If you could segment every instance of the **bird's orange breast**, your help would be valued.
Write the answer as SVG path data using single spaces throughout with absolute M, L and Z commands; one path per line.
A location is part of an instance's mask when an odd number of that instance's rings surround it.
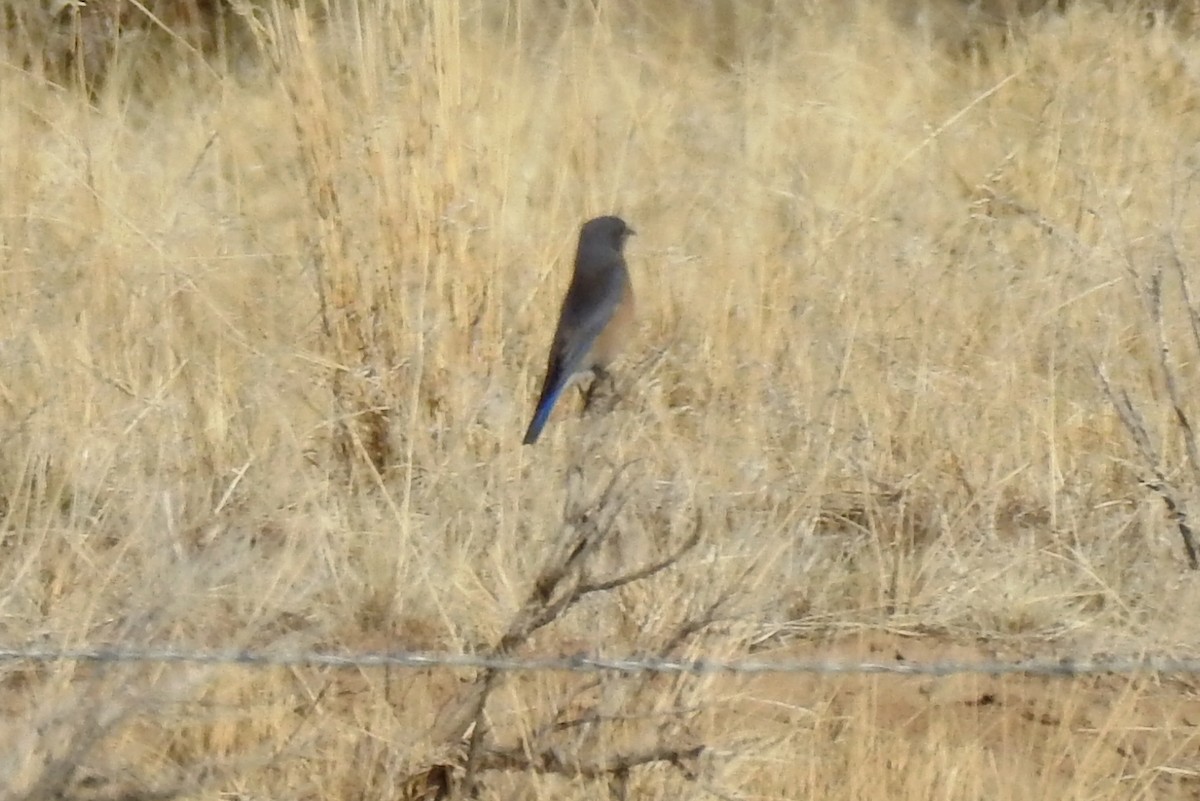
M 635 303 L 631 286 L 627 281 L 623 288 L 621 298 L 609 322 L 597 337 L 589 356 L 590 366 L 604 367 L 612 361 L 622 348 L 632 332 L 635 313 Z

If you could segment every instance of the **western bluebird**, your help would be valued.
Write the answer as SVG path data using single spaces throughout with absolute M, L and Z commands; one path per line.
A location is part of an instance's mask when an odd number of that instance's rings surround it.
M 599 381 L 607 377 L 606 368 L 627 335 L 632 323 L 634 304 L 628 271 L 622 251 L 627 237 L 635 233 L 619 217 L 605 216 L 588 220 L 581 229 L 572 279 L 561 308 L 559 320 L 549 354 L 545 377 L 533 417 L 524 436 L 524 445 L 536 442 L 557 400 L 576 374 L 591 371 Z

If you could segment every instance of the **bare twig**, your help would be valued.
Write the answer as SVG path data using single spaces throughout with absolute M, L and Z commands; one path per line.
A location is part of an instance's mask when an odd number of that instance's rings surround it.
M 1200 556 L 1184 505 L 1178 501 L 1178 492 L 1170 483 L 1161 469 L 1161 458 L 1151 441 L 1144 422 L 1132 403 L 1126 392 L 1115 390 L 1100 367 L 1093 362 L 1093 370 L 1103 390 L 1135 444 L 1143 461 L 1152 474 L 1153 479 L 1142 479 L 1143 484 L 1157 493 L 1163 501 L 1169 516 L 1176 526 L 1183 542 L 1189 566 L 1193 570 L 1200 569 Z
M 1171 238 L 1172 263 L 1179 281 L 1188 315 L 1188 319 L 1194 347 L 1200 352 L 1200 309 L 1194 299 L 1187 273 L 1173 237 Z
M 1196 438 L 1189 418 L 1185 410 L 1181 393 L 1179 389 L 1166 332 L 1162 304 L 1162 270 L 1160 266 L 1154 272 L 1147 295 L 1147 303 L 1154 325 L 1160 370 L 1176 420 L 1182 432 L 1188 458 L 1194 475 L 1200 476 L 1200 453 L 1197 449 Z
M 591 580 L 588 570 L 593 556 L 616 529 L 617 516 L 627 503 L 631 488 L 627 475 L 632 462 L 617 468 L 594 502 L 580 504 L 568 496 L 563 511 L 568 534 L 538 573 L 526 598 L 497 643 L 486 652 L 497 656 L 513 653 L 527 643 L 534 633 L 559 619 L 589 594 L 613 590 L 655 575 L 676 564 L 701 541 L 702 519 L 698 514 L 692 531 L 684 542 L 665 557 L 602 580 Z M 488 700 L 500 682 L 502 672 L 488 668 L 479 675 L 467 696 L 441 713 L 432 733 L 436 740 L 449 741 L 467 738 L 461 795 L 472 798 L 477 792 L 480 773 L 492 770 L 523 769 L 580 776 L 608 777 L 619 791 L 632 768 L 655 761 L 670 761 L 684 752 L 660 747 L 657 751 L 617 754 L 596 762 L 568 760 L 544 743 L 552 734 L 569 728 L 615 722 L 617 718 L 593 712 L 565 722 L 561 717 L 570 701 L 564 702 L 520 749 L 504 750 L 495 745 L 486 712 Z M 586 690 L 602 686 L 600 679 L 587 683 Z M 530 756 L 529 747 L 543 749 Z M 577 700 L 584 689 L 571 695 Z
M 577 759 L 550 749 L 529 755 L 519 748 L 495 750 L 488 754 L 483 763 L 484 769 L 508 772 L 529 772 L 586 778 L 602 778 L 628 771 L 636 767 L 658 763 L 667 763 L 682 770 L 684 761 L 699 757 L 705 750 L 703 744 L 684 748 L 660 746 L 640 751 L 614 755 L 596 760 Z
M 603 581 L 579 585 L 576 591 L 578 598 L 591 593 L 614 589 L 654 575 L 677 563 L 691 550 L 699 543 L 702 529 L 702 514 L 698 512 L 692 532 L 684 543 L 672 553 L 657 562 L 645 566 L 639 569 Z
M 1187 274 L 1172 238 L 1171 246 L 1172 252 L 1172 265 L 1180 285 L 1193 346 L 1200 354 L 1200 308 L 1197 307 Z M 1183 410 L 1173 371 L 1169 388 L 1177 419 L 1184 428 L 1185 444 L 1193 474 L 1193 480 L 1200 486 L 1200 448 L 1193 428 Z

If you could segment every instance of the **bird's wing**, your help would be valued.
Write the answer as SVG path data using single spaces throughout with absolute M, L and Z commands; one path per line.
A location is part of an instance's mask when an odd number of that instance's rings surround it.
M 618 268 L 607 272 L 596 280 L 582 280 L 572 283 L 564 302 L 554 341 L 553 354 L 557 356 L 557 365 L 565 380 L 580 369 L 595 340 L 612 318 L 621 300 L 624 289 L 624 271 Z

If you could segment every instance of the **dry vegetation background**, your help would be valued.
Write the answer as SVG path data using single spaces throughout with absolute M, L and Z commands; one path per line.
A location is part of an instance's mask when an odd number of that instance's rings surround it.
M 1200 591 L 1160 495 L 1138 483 L 1158 470 L 1183 501 L 1195 485 L 1179 415 L 1195 412 L 1197 349 L 1185 291 L 1200 254 L 1200 56 L 1185 6 L 1156 14 L 1089 3 L 984 21 L 959 4 L 429 2 L 347 2 L 300 11 L 284 4 L 132 3 L 102 24 L 78 18 L 58 28 L 9 3 L 0 104 L 0 643 L 351 651 L 424 649 L 452 652 L 909 660 L 1155 653 L 1194 656 Z M 445 764 L 459 792 L 474 752 L 474 789 L 487 798 L 1171 799 L 1200 797 L 1200 704 L 1195 677 L 658 677 L 225 666 L 6 662 L 0 665 L 0 798 L 404 798 Z M 618 371 L 623 396 L 610 415 L 582 417 L 567 403 L 537 447 L 520 447 L 580 221 L 615 211 L 639 230 L 628 252 L 640 305 L 638 337 Z M 529 625 L 565 543 L 587 542 L 575 588 L 658 563 L 650 576 L 575 598 L 542 626 Z M 1156 455 L 1137 449 L 1092 365 L 1128 398 Z M 445 715 L 486 682 L 471 734 Z M 197 36 L 191 12 L 221 16 Z

